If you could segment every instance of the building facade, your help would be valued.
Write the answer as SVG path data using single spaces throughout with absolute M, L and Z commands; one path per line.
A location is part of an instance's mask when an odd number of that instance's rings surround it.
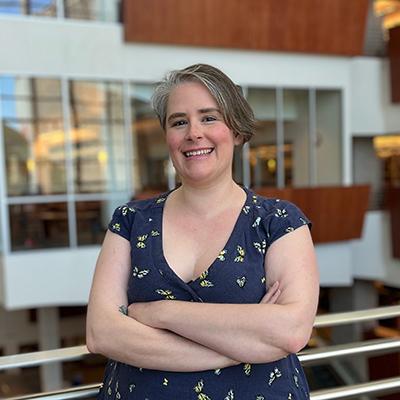
M 66 305 L 85 305 L 100 244 L 113 209 L 133 197 L 174 187 L 178 180 L 169 159 L 162 131 L 149 103 L 154 85 L 167 71 L 200 62 L 215 65 L 227 73 L 242 89 L 253 109 L 258 122 L 256 134 L 253 141 L 235 153 L 234 174 L 237 181 L 256 190 L 263 187 L 310 187 L 370 183 L 373 195 L 365 218 L 362 237 L 356 240 L 318 244 L 316 248 L 321 274 L 321 287 L 351 288 L 355 280 L 380 281 L 400 288 L 400 260 L 392 258 L 389 215 L 381 206 L 380 192 L 389 179 L 399 183 L 400 105 L 391 103 L 390 97 L 388 60 L 384 57 L 356 56 L 341 56 L 125 42 L 118 1 L 21 1 L 0 2 L 0 250 L 0 303 L 4 310 L 44 309 Z M 388 155 L 384 151 L 388 141 L 376 142 L 379 137 L 393 141 Z

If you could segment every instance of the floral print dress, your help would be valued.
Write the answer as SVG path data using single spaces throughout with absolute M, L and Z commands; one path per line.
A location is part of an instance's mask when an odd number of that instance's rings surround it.
M 131 202 L 116 209 L 109 225 L 110 230 L 131 242 L 131 272 L 128 284 L 128 303 L 146 302 L 164 299 L 216 303 L 259 303 L 266 292 L 266 280 L 264 264 L 265 254 L 269 246 L 280 237 L 310 222 L 296 206 L 286 201 L 260 197 L 245 188 L 246 201 L 226 244 L 209 268 L 193 281 L 185 282 L 170 268 L 163 254 L 162 243 L 162 219 L 165 200 L 170 192 L 152 199 Z M 111 360 L 107 364 L 102 388 L 98 399 L 167 400 L 268 400 L 296 400 L 309 398 L 308 386 L 297 356 L 293 354 L 275 362 L 260 364 L 242 364 L 221 369 L 196 372 L 169 372 L 139 368 Z

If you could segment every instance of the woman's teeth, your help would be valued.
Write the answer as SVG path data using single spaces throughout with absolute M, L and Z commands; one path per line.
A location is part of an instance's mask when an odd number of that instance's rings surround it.
M 184 155 L 187 157 L 194 156 L 203 155 L 211 153 L 213 149 L 201 149 L 203 150 L 198 150 L 194 151 L 184 152 Z

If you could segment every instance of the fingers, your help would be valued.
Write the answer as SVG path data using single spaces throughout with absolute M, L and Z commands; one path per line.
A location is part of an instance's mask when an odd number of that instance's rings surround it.
M 279 288 L 279 283 L 277 280 L 268 290 L 266 294 L 263 298 L 260 303 L 265 303 L 263 304 L 269 303 L 267 304 L 272 304 L 276 303 L 277 299 L 278 299 L 281 292 Z
M 275 304 L 277 301 L 281 293 L 280 289 L 277 289 L 276 291 L 270 299 L 268 303 L 273 304 Z

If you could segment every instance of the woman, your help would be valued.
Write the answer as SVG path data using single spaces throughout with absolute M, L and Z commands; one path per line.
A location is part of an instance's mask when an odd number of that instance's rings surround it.
M 198 64 L 169 74 L 154 92 L 153 105 L 164 130 L 171 158 L 182 183 L 180 187 L 154 199 L 131 202 L 117 209 L 110 223 L 97 264 L 88 308 L 87 343 L 89 350 L 109 357 L 100 398 L 127 398 L 141 400 L 185 399 L 220 400 L 305 399 L 309 397 L 304 374 L 295 354 L 307 344 L 312 328 L 318 300 L 318 276 L 314 252 L 306 217 L 291 203 L 257 196 L 249 190 L 239 186 L 232 180 L 232 164 L 234 149 L 250 139 L 254 128 L 254 119 L 251 109 L 239 90 L 227 76 L 214 67 Z

